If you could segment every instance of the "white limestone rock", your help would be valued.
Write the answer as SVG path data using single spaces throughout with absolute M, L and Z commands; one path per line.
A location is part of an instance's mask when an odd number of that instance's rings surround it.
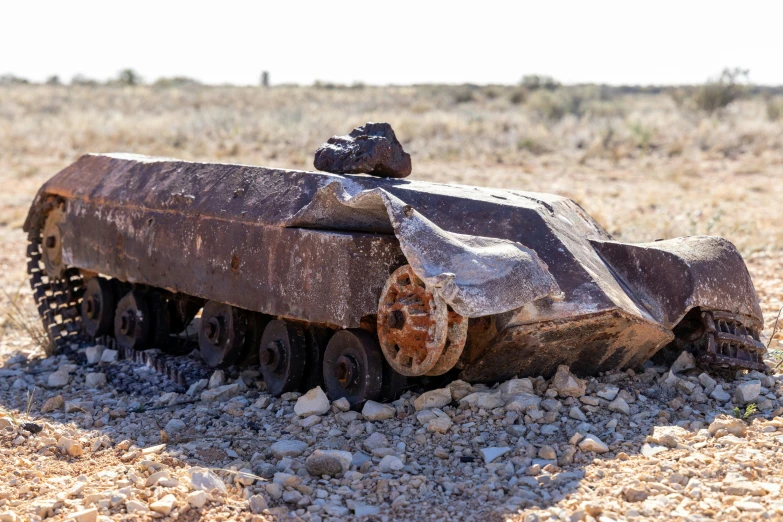
M 199 490 L 208 492 L 215 491 L 226 493 L 227 489 L 222 479 L 208 469 L 199 467 L 189 468 L 188 473 L 190 480 L 190 488 L 194 490 Z
M 743 405 L 756 401 L 760 395 L 761 387 L 761 382 L 758 380 L 750 380 L 752 381 L 743 382 L 737 385 L 734 396 L 735 400 L 738 404 Z
M 48 386 L 54 388 L 64 387 L 69 384 L 71 378 L 69 373 L 64 371 L 59 370 L 49 375 L 47 382 Z
M 676 374 L 695 368 L 696 364 L 695 356 L 689 352 L 683 351 L 678 357 L 672 365 L 670 369 L 671 373 Z
M 380 421 L 394 418 L 396 414 L 396 410 L 394 407 L 387 404 L 383 404 L 373 401 L 367 400 L 362 410 L 362 414 L 367 420 L 376 421 Z
M 508 400 L 515 396 L 527 394 L 534 394 L 534 387 L 532 381 L 528 378 L 524 378 L 520 379 L 512 379 L 501 384 L 498 389 L 505 401 Z
M 459 401 L 460 403 L 486 410 L 490 410 L 504 406 L 505 402 L 501 394 L 497 392 L 474 392 L 464 397 Z
M 584 451 L 591 451 L 597 453 L 604 453 L 610 450 L 609 449 L 608 446 L 604 443 L 596 436 L 592 434 L 587 434 L 578 445 L 579 448 Z
M 490 447 L 486 448 L 482 448 L 481 451 L 485 464 L 489 464 L 498 458 L 507 453 L 511 451 L 511 447 Z
M 305 442 L 297 440 L 280 440 L 270 445 L 270 450 L 274 457 L 279 460 L 288 457 L 294 458 L 302 455 L 309 445 Z
M 452 394 L 450 389 L 446 388 L 442 388 L 440 389 L 431 390 L 422 394 L 414 400 L 414 406 L 417 411 L 433 408 L 441 408 L 446 406 L 452 402 Z
M 584 396 L 586 389 L 586 382 L 573 375 L 570 371 L 568 366 L 560 364 L 554 377 L 553 377 L 551 385 L 557 392 L 560 397 L 573 397 L 578 398 Z
M 85 355 L 87 360 L 87 364 L 91 365 L 99 363 L 101 359 L 103 353 L 106 347 L 99 345 L 88 347 L 85 351 Z
M 313 415 L 322 415 L 330 411 L 330 403 L 328 397 L 319 386 L 310 390 L 305 394 L 298 398 L 294 408 L 294 412 L 301 417 L 307 417 Z
M 89 388 L 99 388 L 105 386 L 107 382 L 107 377 L 105 373 L 87 373 L 85 377 L 85 385 Z
M 117 361 L 118 355 L 117 350 L 105 349 L 102 353 L 100 358 L 100 362 L 105 363 L 113 363 Z
M 630 415 L 630 407 L 626 401 L 622 397 L 618 397 L 608 404 L 607 408 L 611 411 L 617 412 L 621 413 L 625 415 Z

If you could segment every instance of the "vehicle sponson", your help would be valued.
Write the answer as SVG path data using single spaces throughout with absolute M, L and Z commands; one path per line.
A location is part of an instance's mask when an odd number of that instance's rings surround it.
M 469 381 L 492 381 L 518 374 L 552 374 L 559 364 L 568 364 L 580 375 L 639 365 L 678 337 L 677 329 L 689 314 L 700 314 L 681 345 L 713 352 L 703 360 L 725 366 L 761 369 L 763 347 L 757 339 L 762 317 L 750 276 L 738 251 L 725 239 L 701 236 L 634 245 L 617 242 L 577 204 L 566 198 L 547 194 L 355 175 L 343 175 L 115 154 L 85 156 L 49 180 L 37 194 L 24 229 L 39 229 L 54 197 L 62 206 L 65 217 L 59 221 L 63 263 L 89 274 L 103 274 L 121 280 L 224 303 L 264 314 L 337 328 L 366 328 L 378 310 L 378 299 L 389 275 L 407 263 L 430 292 L 443 299 L 450 311 L 470 320 L 464 352 L 456 366 Z M 713 311 L 730 314 L 733 319 L 710 330 Z

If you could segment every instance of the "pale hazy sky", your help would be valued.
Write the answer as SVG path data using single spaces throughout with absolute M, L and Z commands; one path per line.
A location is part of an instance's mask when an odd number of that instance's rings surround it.
M 209 83 L 257 84 L 261 70 L 270 71 L 272 83 L 311 83 L 315 80 L 349 83 L 359 81 L 371 84 L 442 83 L 515 83 L 525 74 L 546 74 L 566 83 L 654 84 L 699 83 L 728 66 L 749 68 L 751 81 L 762 84 L 783 84 L 783 2 L 767 1 L 542 1 L 538 2 L 387 0 L 354 2 L 345 0 L 250 2 L 223 2 L 138 1 L 6 2 L 0 4 L 0 74 L 11 73 L 39 81 L 54 73 L 68 81 L 76 72 L 98 79 L 113 77 L 121 68 L 132 67 L 150 81 L 162 76 L 186 75 Z

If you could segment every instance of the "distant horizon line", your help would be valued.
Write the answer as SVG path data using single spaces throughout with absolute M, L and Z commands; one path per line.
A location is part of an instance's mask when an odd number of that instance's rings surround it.
M 473 82 L 425 82 L 403 83 L 375 83 L 359 81 L 343 82 L 317 79 L 310 83 L 289 82 L 271 83 L 267 85 L 256 83 L 208 82 L 184 75 L 162 76 L 150 81 L 144 80 L 132 85 L 116 78 L 100 79 L 82 75 L 75 75 L 69 80 L 64 80 L 57 75 L 53 75 L 42 81 L 28 78 L 10 73 L 1 73 L 0 78 L 0 86 L 5 87 L 13 85 L 59 86 L 65 87 L 106 86 L 155 87 L 167 81 L 184 87 L 190 82 L 193 86 L 212 87 L 242 87 L 275 88 L 291 87 L 306 88 L 379 88 L 402 87 L 466 87 L 470 88 L 493 87 L 526 87 L 522 82 L 512 83 L 491 82 L 487 83 Z M 559 82 L 555 87 L 535 87 L 543 90 L 564 87 L 604 87 L 620 89 L 625 88 L 642 90 L 651 89 L 665 89 L 702 86 L 714 80 L 709 80 L 699 83 L 620 83 L 598 82 L 577 82 L 573 83 Z M 783 84 L 749 82 L 742 84 L 749 87 L 776 89 L 783 88 Z M 58 77 L 59 83 L 51 83 L 50 79 Z

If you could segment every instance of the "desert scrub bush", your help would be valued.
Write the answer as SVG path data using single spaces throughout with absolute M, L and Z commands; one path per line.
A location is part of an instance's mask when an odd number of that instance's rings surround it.
M 70 84 L 74 86 L 85 86 L 92 87 L 96 86 L 100 83 L 96 80 L 89 78 L 82 74 L 77 74 L 72 77 Z
M 530 96 L 527 103 L 530 108 L 541 118 L 552 121 L 559 121 L 567 114 L 581 115 L 581 99 L 578 97 L 575 98 L 564 90 L 556 92 L 545 90 L 535 90 Z
M 526 137 L 517 141 L 517 150 L 521 152 L 522 151 L 526 151 L 534 155 L 540 155 L 545 154 L 551 152 L 549 148 L 530 137 Z
M 498 86 L 491 85 L 481 88 L 481 92 L 487 100 L 493 100 L 501 96 L 503 89 Z
M 459 88 L 452 94 L 454 103 L 457 104 L 468 103 L 472 102 L 477 101 L 476 91 L 475 87 L 466 85 Z
M 745 90 L 748 79 L 749 70 L 738 68 L 730 69 L 726 68 L 718 78 L 708 81 L 704 84 L 696 88 L 693 92 L 692 101 L 696 108 L 709 114 L 713 114 L 717 111 L 726 107 L 741 96 Z
M 767 117 L 769 121 L 776 121 L 780 120 L 783 116 L 783 99 L 777 98 L 771 98 L 766 100 L 766 111 Z
M 202 85 L 199 81 L 189 77 L 181 76 L 177 76 L 173 77 L 164 77 L 160 78 L 153 83 L 153 87 L 162 88 L 189 87 L 196 87 Z
M 645 125 L 640 121 L 637 120 L 629 125 L 629 130 L 633 139 L 636 148 L 640 149 L 646 153 L 650 148 L 653 135 L 653 130 L 649 127 Z
M 524 87 L 520 87 L 513 90 L 509 98 L 510 102 L 515 105 L 523 104 L 527 99 L 528 95 L 528 91 Z
M 524 75 L 520 83 L 522 87 L 529 91 L 533 91 L 541 89 L 548 90 L 554 90 L 560 87 L 560 83 L 555 80 L 550 76 L 540 75 Z
M 30 83 L 30 81 L 24 78 L 11 74 L 4 74 L 0 76 L 0 85 L 26 85 Z
M 135 70 L 130 68 L 127 68 L 120 71 L 119 72 L 115 81 L 116 84 L 126 86 L 135 86 L 143 84 L 144 81 L 141 75 Z
M 559 121 L 567 115 L 572 115 L 578 119 L 580 119 L 591 111 L 590 110 L 600 99 L 599 93 L 595 89 L 578 87 L 560 88 L 553 91 L 542 89 L 535 90 L 530 95 L 527 104 L 534 112 L 544 119 L 552 121 Z

